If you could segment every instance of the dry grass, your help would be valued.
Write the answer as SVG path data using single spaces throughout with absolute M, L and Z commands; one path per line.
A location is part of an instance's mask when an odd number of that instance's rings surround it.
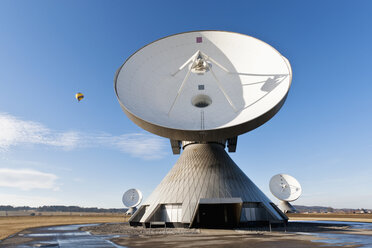
M 46 211 L 41 212 L 30 210 L 21 211 L 17 210 L 19 211 L 0 211 L 0 217 L 3 216 L 29 216 L 34 215 L 41 216 L 39 215 L 46 216 L 52 216 L 65 215 L 63 216 L 69 215 L 73 215 L 84 216 L 88 215 L 103 216 L 103 215 L 107 216 L 120 215 L 119 213 L 112 213 L 106 212 L 102 213 L 88 212 L 55 212 L 57 211 L 49 212 L 44 212 Z
M 25 229 L 36 227 L 48 226 L 59 225 L 78 224 L 99 223 L 124 222 L 128 220 L 128 218 L 118 214 L 106 215 L 96 215 L 92 214 L 90 215 L 76 216 L 72 215 L 58 216 L 14 216 L 0 217 L 0 240 L 1 240 L 11 235 L 19 232 Z
M 121 214 L 112 214 L 108 215 L 96 214 L 91 214 L 87 215 L 83 214 L 82 216 L 78 215 L 66 215 L 44 216 L 0 216 L 0 240 L 1 240 L 11 235 L 19 232 L 25 229 L 36 227 L 59 225 L 77 224 L 100 223 L 123 222 L 128 221 L 128 217 L 125 217 Z M 324 214 L 287 214 L 290 220 L 318 220 L 341 221 L 368 222 L 372 222 L 372 214 L 334 214 L 330 213 Z
M 342 221 L 361 222 L 372 222 L 372 214 L 347 214 L 327 213 L 310 213 L 308 214 L 287 214 L 290 220 L 314 220 L 335 221 Z

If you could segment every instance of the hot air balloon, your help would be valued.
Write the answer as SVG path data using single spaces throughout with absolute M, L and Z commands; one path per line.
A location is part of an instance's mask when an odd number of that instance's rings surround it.
M 82 100 L 84 97 L 85 96 L 81 93 L 79 92 L 77 93 L 76 93 L 75 97 L 78 101 L 79 103 L 81 99 Z

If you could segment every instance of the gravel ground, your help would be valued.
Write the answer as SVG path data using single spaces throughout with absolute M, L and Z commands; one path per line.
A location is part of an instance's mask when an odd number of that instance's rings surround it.
M 142 235 L 147 235 L 151 236 L 158 235 L 166 235 L 197 234 L 201 233 L 199 229 L 174 228 L 154 228 L 132 227 L 127 223 L 109 223 L 90 227 L 83 227 L 79 230 L 88 231 L 94 234 L 99 234 L 122 235 L 135 236 Z
M 153 228 L 133 227 L 126 223 L 107 223 L 99 225 L 79 228 L 84 231 L 88 231 L 94 234 L 101 234 L 124 235 L 132 236 L 135 235 L 148 235 L 152 236 L 157 235 L 164 235 L 199 234 L 203 232 L 208 232 L 208 230 L 219 230 L 215 229 L 175 228 Z M 334 232 L 345 231 L 349 230 L 350 226 L 346 225 L 320 224 L 316 223 L 290 223 L 286 228 L 282 227 L 272 227 L 272 232 Z M 242 228 L 229 230 L 221 229 L 224 233 L 230 231 L 234 233 L 240 232 L 258 234 L 263 233 L 270 232 L 269 227 L 264 227 L 259 229 L 255 228 Z
M 320 238 L 314 236 L 305 234 L 305 232 L 323 233 L 334 232 L 349 232 L 349 225 L 343 225 L 317 224 L 309 223 L 305 224 L 295 223 L 289 223 L 285 233 L 284 228 L 272 228 L 272 232 L 265 230 L 255 230 L 247 228 L 224 230 L 226 229 L 197 229 L 175 228 L 154 228 L 132 227 L 125 223 L 115 223 L 111 224 L 104 224 L 97 226 L 80 228 L 81 230 L 88 231 L 96 235 L 118 235 L 122 236 L 111 240 L 115 243 L 126 247 L 163 248 L 171 248 L 178 247 L 182 248 L 201 247 L 209 247 L 213 248 L 228 247 L 235 247 L 240 248 L 244 247 L 257 248 L 262 248 L 266 247 L 275 248 L 312 248 L 324 246 L 325 244 L 320 242 L 311 242 Z M 358 245 L 345 243 L 342 247 L 361 247 Z M 328 248 L 341 246 L 338 245 L 327 244 Z

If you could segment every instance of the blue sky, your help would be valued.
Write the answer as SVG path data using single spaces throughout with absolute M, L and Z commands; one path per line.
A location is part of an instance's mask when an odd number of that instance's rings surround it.
M 0 5 L 0 205 L 74 205 L 98 207 L 122 207 L 121 198 L 124 191 L 132 187 L 139 188 L 146 198 L 176 162 L 178 155 L 172 155 L 168 140 L 146 132 L 131 122 L 120 109 L 113 88 L 114 73 L 127 57 L 144 45 L 164 36 L 186 31 L 209 29 L 233 31 L 253 36 L 267 42 L 281 52 L 291 62 L 293 73 L 292 86 L 285 105 L 273 119 L 252 132 L 239 136 L 237 152 L 230 154 L 243 171 L 276 203 L 268 188 L 270 178 L 276 173 L 287 173 L 297 178 L 303 187 L 303 194 L 294 204 L 331 206 L 335 207 L 372 208 L 372 131 L 371 64 L 372 50 L 372 1 L 131 1 L 27 1 L 1 0 Z M 78 104 L 74 96 L 80 90 L 87 97 Z

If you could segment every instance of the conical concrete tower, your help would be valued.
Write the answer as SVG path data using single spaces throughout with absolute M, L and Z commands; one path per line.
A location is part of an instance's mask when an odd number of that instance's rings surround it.
M 130 218 L 130 225 L 136 225 L 140 224 L 148 226 L 152 223 L 165 223 L 169 226 L 182 226 L 191 227 L 195 226 L 210 227 L 235 227 L 240 225 L 255 224 L 264 222 L 279 223 L 284 223 L 288 219 L 237 166 L 224 149 L 224 144 L 218 143 L 208 143 L 204 144 L 190 143 L 186 145 L 178 161 L 137 212 Z

